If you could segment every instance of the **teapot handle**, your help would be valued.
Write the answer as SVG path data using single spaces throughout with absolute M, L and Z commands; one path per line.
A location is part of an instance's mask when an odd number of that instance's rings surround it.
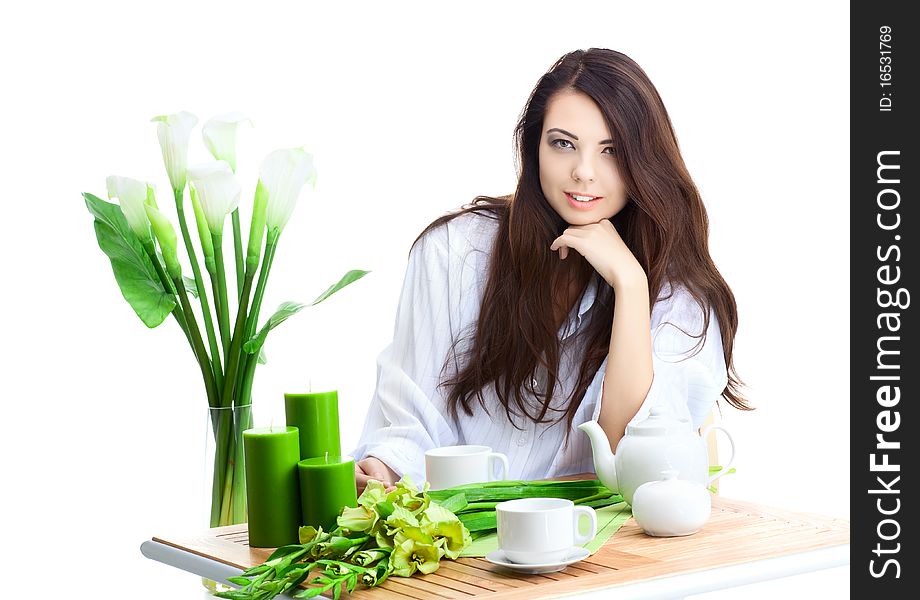
M 735 446 L 731 435 L 722 425 L 711 425 L 702 430 L 701 437 L 704 441 L 709 433 L 714 430 L 720 430 L 727 436 L 731 446 L 731 455 L 727 464 L 725 465 L 718 471 L 709 477 L 706 485 L 710 484 L 717 479 L 728 472 L 734 462 L 735 454 Z

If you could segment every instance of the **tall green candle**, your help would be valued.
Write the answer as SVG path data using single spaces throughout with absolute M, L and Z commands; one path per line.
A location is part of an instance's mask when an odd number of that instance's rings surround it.
M 337 391 L 295 394 L 285 393 L 286 425 L 298 427 L 300 434 L 300 457 L 303 459 L 320 456 L 341 456 L 341 450 Z
M 336 527 L 336 520 L 344 507 L 357 507 L 357 498 L 353 456 L 322 456 L 302 460 L 298 463 L 303 525 L 322 526 L 324 531 L 330 531 Z
M 258 548 L 275 547 L 297 543 L 301 516 L 297 464 L 299 460 L 299 437 L 297 428 L 276 426 L 267 428 L 254 428 L 243 431 L 243 437 L 248 509 L 249 546 Z

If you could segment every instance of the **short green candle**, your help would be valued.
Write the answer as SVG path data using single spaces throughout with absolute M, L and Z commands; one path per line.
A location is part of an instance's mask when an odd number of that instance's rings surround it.
M 300 433 L 300 459 L 322 456 L 341 456 L 341 450 L 337 391 L 322 392 L 295 394 L 285 393 L 285 402 L 286 424 L 298 428 Z
M 299 437 L 297 428 L 289 426 L 283 427 L 276 426 L 268 428 L 254 428 L 243 431 L 243 437 L 248 509 L 249 546 L 260 548 L 276 547 L 297 543 L 300 523 L 300 504 L 297 465 L 299 458 Z
M 357 498 L 353 456 L 323 456 L 301 460 L 298 464 L 303 525 L 322 526 L 324 531 L 330 531 L 336 527 L 336 521 L 344 507 L 357 507 Z

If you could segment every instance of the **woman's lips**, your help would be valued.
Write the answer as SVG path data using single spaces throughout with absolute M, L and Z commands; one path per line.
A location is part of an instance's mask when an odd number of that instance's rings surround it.
M 569 193 L 565 191 L 565 195 L 570 205 L 574 208 L 578 210 L 589 210 L 596 206 L 603 197 L 597 197 L 590 201 L 584 202 L 578 201 Z

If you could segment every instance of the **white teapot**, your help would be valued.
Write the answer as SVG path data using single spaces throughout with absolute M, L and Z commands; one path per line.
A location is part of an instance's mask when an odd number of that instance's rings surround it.
M 627 426 L 626 433 L 619 442 L 615 454 L 611 451 L 607 436 L 596 421 L 590 421 L 577 426 L 588 435 L 592 447 L 595 470 L 600 481 L 613 492 L 618 492 L 631 506 L 635 490 L 644 483 L 659 480 L 663 470 L 678 470 L 680 479 L 698 482 L 707 486 L 727 472 L 734 460 L 734 443 L 729 433 L 722 426 L 712 425 L 703 430 L 701 436 L 695 433 L 688 419 L 676 419 L 664 407 L 651 407 L 649 416 L 645 420 Z M 717 429 L 722 430 L 731 442 L 731 458 L 722 469 L 710 476 L 705 438 L 710 432 Z

